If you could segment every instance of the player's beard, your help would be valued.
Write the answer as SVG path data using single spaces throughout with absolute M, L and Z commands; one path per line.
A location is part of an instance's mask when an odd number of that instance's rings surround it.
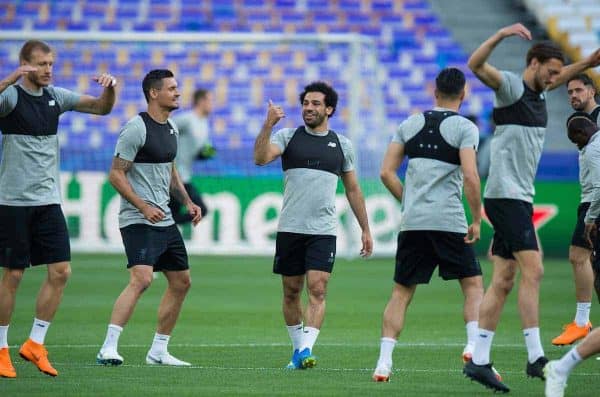
M 38 87 L 46 87 L 51 83 L 52 77 L 48 78 L 47 82 L 43 81 L 41 77 L 33 73 L 29 73 L 24 77 L 33 85 L 34 85 Z
M 317 127 L 323 123 L 325 119 L 325 115 L 323 114 L 319 114 L 318 112 L 314 112 L 312 113 L 313 117 L 312 121 L 307 121 L 306 116 L 307 115 L 303 114 L 303 119 L 306 125 L 307 126 L 313 129 Z

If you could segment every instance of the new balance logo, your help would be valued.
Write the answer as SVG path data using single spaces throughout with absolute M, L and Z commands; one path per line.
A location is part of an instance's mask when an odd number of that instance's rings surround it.
M 48 103 L 49 106 L 51 107 L 55 106 L 56 103 L 55 100 L 50 100 Z
M 338 146 L 337 145 L 335 142 L 329 142 L 327 146 L 330 147 L 334 148 Z
M 171 136 L 172 135 L 174 134 L 174 129 L 170 129 L 169 131 Z

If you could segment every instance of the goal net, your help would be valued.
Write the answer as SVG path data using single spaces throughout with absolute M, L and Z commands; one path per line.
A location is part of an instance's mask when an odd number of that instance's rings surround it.
M 182 227 L 190 253 L 239 254 L 272 254 L 278 214 L 282 199 L 282 173 L 279 161 L 265 167 L 255 167 L 252 157 L 253 144 L 265 118 L 269 99 L 285 108 L 286 116 L 275 128 L 296 127 L 302 124 L 299 94 L 307 83 L 318 80 L 329 82 L 339 94 L 338 107 L 329 127 L 352 140 L 356 155 L 357 171 L 366 199 L 377 254 L 393 254 L 399 215 L 398 205 L 379 182 L 379 168 L 393 129 L 386 119 L 383 87 L 386 83 L 378 63 L 376 48 L 370 39 L 354 34 L 317 34 L 193 33 L 23 32 L 0 31 L 0 73 L 5 77 L 17 67 L 19 50 L 27 36 L 45 39 L 55 49 L 54 84 L 82 93 L 99 95 L 101 89 L 93 83 L 92 77 L 106 71 L 115 75 L 120 82 L 115 107 L 109 116 L 96 116 L 73 112 L 63 113 L 59 128 L 64 211 L 67 216 L 74 250 L 101 251 L 118 251 L 122 249 L 117 223 L 119 198 L 106 180 L 119 130 L 126 121 L 147 108 L 140 85 L 144 76 L 150 69 L 167 68 L 174 72 L 181 90 L 180 111 L 190 109 L 193 92 L 198 88 L 205 88 L 213 93 L 213 112 L 210 116 L 210 136 L 217 152 L 214 158 L 194 164 L 194 184 L 202 193 L 210 212 L 197 228 Z M 337 203 L 339 220 L 338 237 L 338 254 L 351 256 L 359 253 L 360 231 L 339 184 Z

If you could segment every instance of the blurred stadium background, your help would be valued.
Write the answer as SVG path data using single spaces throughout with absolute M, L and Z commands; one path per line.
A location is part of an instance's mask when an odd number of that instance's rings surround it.
M 304 85 L 318 78 L 330 82 L 340 92 L 340 105 L 331 127 L 353 139 L 358 155 L 359 173 L 366 196 L 378 255 L 393 254 L 399 208 L 379 182 L 378 173 L 382 155 L 396 125 L 410 114 L 432 107 L 432 80 L 441 68 L 454 65 L 467 72 L 470 93 L 461 110 L 464 115 L 475 116 L 485 140 L 493 129 L 490 120 L 493 96 L 466 68 L 467 55 L 497 28 L 520 20 L 533 31 L 535 39 L 554 38 L 576 60 L 598 47 L 600 2 L 579 0 L 462 0 L 455 2 L 439 0 L 195 0 L 0 0 L 0 75 L 6 76 L 17 67 L 19 47 L 26 38 L 46 39 L 56 50 L 55 85 L 94 95 L 99 91 L 91 82 L 91 76 L 107 71 L 120 78 L 117 103 L 111 115 L 100 117 L 68 112 L 61 117 L 60 134 L 64 200 L 75 251 L 119 251 L 121 247 L 116 222 L 118 198 L 105 180 L 120 126 L 146 107 L 140 86 L 144 74 L 155 67 L 173 69 L 180 83 L 184 109 L 189 107 L 194 88 L 205 87 L 214 92 L 215 106 L 211 119 L 211 136 L 219 154 L 211 161 L 197 162 L 195 182 L 204 193 L 212 212 L 197 230 L 184 229 L 191 253 L 270 253 L 281 196 L 281 174 L 278 162 L 263 169 L 253 165 L 251 147 L 263 120 L 268 99 L 283 105 L 288 115 L 281 126 L 296 126 L 301 122 L 298 94 Z M 571 218 L 577 202 L 577 153 L 565 137 L 563 125 L 569 110 L 565 89 L 552 93 L 549 100 L 550 120 L 546 145 L 538 174 L 538 204 L 551 209 L 540 215 L 547 223 L 540 232 L 548 254 L 565 255 Z M 490 60 L 499 67 L 521 72 L 529 43 L 511 38 L 501 44 Z M 340 252 L 349 255 L 356 250 L 356 227 L 344 198 L 340 194 Z M 484 242 L 490 239 L 491 228 L 483 229 Z

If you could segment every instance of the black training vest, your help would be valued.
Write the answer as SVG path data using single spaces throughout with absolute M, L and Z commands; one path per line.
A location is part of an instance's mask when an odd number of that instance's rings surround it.
M 38 136 L 43 136 L 56 135 L 61 111 L 58 103 L 50 94 L 48 89 L 43 88 L 41 97 L 28 94 L 21 86 L 15 85 L 18 95 L 17 103 L 15 107 L 7 116 L 0 118 L 0 129 L 3 134 L 7 134 Z
M 321 136 L 312 135 L 307 132 L 304 125 L 296 129 L 285 150 L 282 155 L 282 167 L 284 171 L 295 168 L 304 168 L 320 170 L 332 173 L 338 176 L 341 176 L 344 159 L 344 156 L 338 136 L 334 131 L 329 130 L 327 135 Z
M 152 119 L 146 111 L 139 114 L 143 121 L 146 127 L 146 139 L 144 144 L 134 159 L 134 163 L 167 163 L 171 162 L 175 159 L 177 151 L 177 138 L 174 127 L 168 121 L 164 124 L 159 123 Z
M 425 123 L 422 129 L 413 137 L 406 142 L 405 147 L 405 153 L 410 159 L 415 158 L 425 158 L 437 160 L 451 164 L 460 165 L 459 149 L 452 146 L 444 139 L 440 131 L 440 126 L 443 120 L 459 114 L 452 111 L 440 111 L 430 110 L 423 113 L 425 119 Z
M 505 125 L 509 124 L 518 125 L 526 127 L 546 127 L 548 118 L 546 105 L 545 94 L 536 92 L 531 89 L 523 81 L 524 89 L 523 95 L 518 101 L 508 106 L 493 109 L 493 119 L 496 125 Z
M 598 106 L 596 106 L 590 114 L 590 116 L 595 123 L 599 122 L 598 121 L 598 116 L 600 113 L 600 105 Z

